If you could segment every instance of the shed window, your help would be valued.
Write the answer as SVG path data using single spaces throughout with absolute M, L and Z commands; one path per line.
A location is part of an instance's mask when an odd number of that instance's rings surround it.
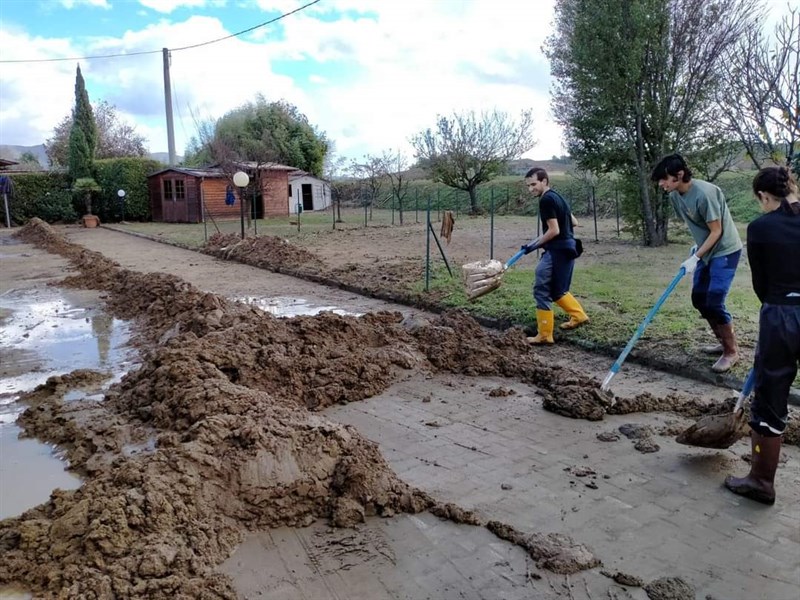
M 163 180 L 163 194 L 165 200 L 185 200 L 185 183 L 183 180 L 175 179 L 176 180 L 168 179 Z

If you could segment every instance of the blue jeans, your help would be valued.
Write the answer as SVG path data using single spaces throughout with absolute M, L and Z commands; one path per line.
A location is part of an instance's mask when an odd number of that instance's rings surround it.
M 560 299 L 569 291 L 574 269 L 574 255 L 570 251 L 557 250 L 546 250 L 537 265 L 535 272 L 535 280 L 533 286 L 533 294 L 536 304 L 536 308 L 540 310 L 551 310 L 551 303 Z
M 728 255 L 714 258 L 707 264 L 702 261 L 699 262 L 695 271 L 691 296 L 692 304 L 711 325 L 724 325 L 731 322 L 732 318 L 725 305 L 725 301 L 733 280 L 741 255 L 741 250 Z

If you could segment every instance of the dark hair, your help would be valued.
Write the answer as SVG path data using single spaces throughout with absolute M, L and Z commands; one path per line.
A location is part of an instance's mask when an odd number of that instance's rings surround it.
M 547 180 L 549 184 L 549 177 L 545 169 L 538 167 L 533 167 L 526 173 L 525 178 L 531 178 L 535 177 L 539 181 Z
M 753 179 L 753 191 L 756 195 L 760 192 L 765 192 L 770 194 L 776 198 L 781 200 L 783 208 L 795 214 L 800 214 L 800 202 L 790 202 L 787 200 L 790 195 L 797 194 L 798 188 L 796 181 L 787 167 L 770 167 L 762 168 Z
M 677 177 L 680 171 L 683 171 L 682 181 L 685 183 L 690 181 L 692 177 L 692 172 L 683 157 L 678 154 L 673 154 L 663 157 L 660 162 L 655 166 L 651 174 L 651 180 L 655 182 L 666 179 L 667 175 Z

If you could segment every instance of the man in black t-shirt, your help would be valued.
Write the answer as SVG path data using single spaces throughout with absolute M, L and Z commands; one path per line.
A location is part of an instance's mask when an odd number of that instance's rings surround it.
M 545 170 L 535 167 L 526 174 L 525 180 L 529 190 L 539 198 L 539 213 L 542 224 L 542 234 L 531 242 L 522 246 L 526 254 L 543 247 L 544 252 L 537 266 L 533 292 L 537 310 L 537 335 L 527 339 L 531 344 L 550 344 L 554 342 L 553 335 L 554 317 L 551 305 L 554 301 L 569 315 L 570 319 L 559 327 L 564 330 L 573 329 L 588 322 L 589 318 L 575 297 L 569 292 L 574 268 L 574 261 L 577 256 L 576 243 L 573 233 L 573 228 L 577 223 L 566 201 L 556 192 L 549 187 L 549 178 Z

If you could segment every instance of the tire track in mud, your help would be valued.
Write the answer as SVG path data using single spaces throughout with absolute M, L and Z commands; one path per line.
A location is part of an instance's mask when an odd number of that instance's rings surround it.
M 612 409 L 610 397 L 600 392 L 596 381 L 563 367 L 549 365 L 531 352 L 521 329 L 490 333 L 464 312 L 446 313 L 434 319 L 405 323 L 400 313 L 382 312 L 353 318 L 330 314 L 281 320 L 255 308 L 200 291 L 175 276 L 129 272 L 101 255 L 67 242 L 45 224 L 35 219 L 19 233 L 23 238 L 70 259 L 78 270 L 61 284 L 104 290 L 110 311 L 134 321 L 144 364 L 110 389 L 104 402 L 67 407 L 60 397 L 82 374 L 50 380 L 29 395 L 31 407 L 20 420 L 30 434 L 65 444 L 72 466 L 87 477 L 80 490 L 54 493 L 50 501 L 0 525 L 0 583 L 20 582 L 48 598 L 234 598 L 231 581 L 213 571 L 249 531 L 285 525 L 302 526 L 324 517 L 336 526 L 349 527 L 372 515 L 389 516 L 426 510 L 455 522 L 487 526 L 493 533 L 524 548 L 540 567 L 559 573 L 572 573 L 601 564 L 591 551 L 566 536 L 520 533 L 499 522 L 484 523 L 473 513 L 436 500 L 399 480 L 374 445 L 352 427 L 332 423 L 315 411 L 336 403 L 358 401 L 383 391 L 403 373 L 413 370 L 516 378 L 540 388 L 547 409 L 575 418 L 597 420 L 613 410 L 681 410 L 688 402 L 680 397 L 620 399 Z M 131 442 L 148 448 L 134 455 L 123 451 Z M 691 411 L 709 411 L 698 403 Z

